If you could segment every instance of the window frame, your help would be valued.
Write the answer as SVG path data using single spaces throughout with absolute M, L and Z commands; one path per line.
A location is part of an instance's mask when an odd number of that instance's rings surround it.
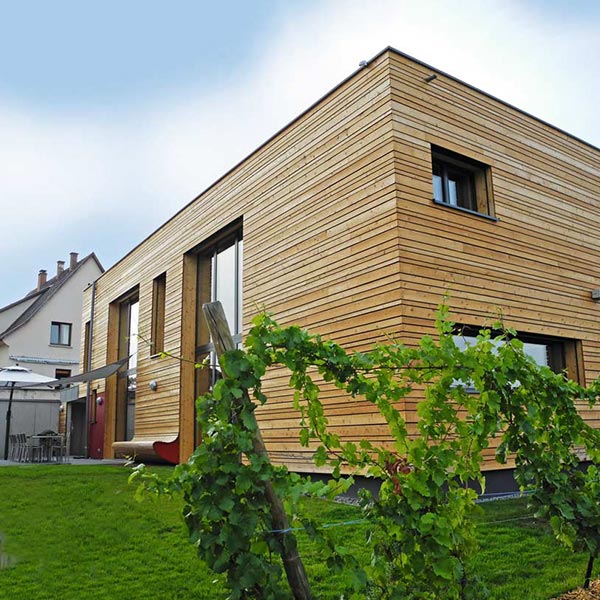
M 585 373 L 583 361 L 582 343 L 579 339 L 517 331 L 515 338 L 526 344 L 533 344 L 546 346 L 547 367 L 556 373 L 566 373 L 568 378 L 581 384 L 585 383 Z M 480 327 L 456 325 L 453 337 L 475 338 L 479 334 Z M 468 392 L 476 393 L 475 389 L 468 385 L 464 387 Z M 501 333 L 500 331 L 492 331 L 492 339 Z
M 165 318 L 166 302 L 166 272 L 164 272 L 153 280 L 152 299 L 151 343 L 150 353 L 152 358 L 160 356 L 164 349 Z
M 234 302 L 233 319 L 229 324 L 234 342 L 240 348 L 242 341 L 243 319 L 243 269 L 244 235 L 242 218 L 239 218 L 185 254 L 189 259 L 188 265 L 189 270 L 188 275 L 184 275 L 184 279 L 189 278 L 189 291 L 193 290 L 188 331 L 193 331 L 193 342 L 190 338 L 190 362 L 201 363 L 208 359 L 208 368 L 196 369 L 190 373 L 189 389 L 194 398 L 209 391 L 220 376 L 220 368 L 202 311 L 202 304 L 216 300 L 218 295 L 218 281 L 220 277 L 218 256 L 224 251 L 233 247 L 234 257 L 234 274 L 233 290 Z M 194 443 L 199 443 L 200 433 L 197 424 L 194 428 Z M 182 340 L 182 347 L 188 344 Z M 197 423 L 194 415 L 193 422 Z
M 90 361 L 90 341 L 91 325 L 91 321 L 89 320 L 84 323 L 84 338 L 83 359 L 83 363 L 81 367 L 81 372 L 85 373 L 91 370 Z
M 73 325 L 72 323 L 52 321 L 51 323 L 50 338 L 50 346 L 67 347 L 71 347 L 73 329 Z M 62 332 L 63 328 L 67 328 L 68 334 L 68 341 L 66 344 L 60 342 L 62 336 Z M 57 337 L 58 341 L 56 342 L 53 341 L 53 333 L 56 326 L 57 328 Z
M 212 351 L 212 344 L 208 330 L 205 325 L 202 313 L 202 304 L 206 302 L 214 302 L 217 298 L 217 283 L 219 276 L 219 270 L 217 266 L 217 256 L 223 251 L 230 248 L 234 248 L 234 269 L 235 275 L 233 296 L 235 304 L 234 315 L 234 322 L 229 324 L 233 340 L 239 346 L 242 341 L 243 300 L 242 296 L 243 284 L 243 244 L 244 240 L 242 226 L 236 225 L 226 230 L 223 235 L 209 243 L 204 244 L 201 250 L 197 252 L 196 293 L 196 339 L 195 346 L 196 360 L 199 361 L 201 357 Z
M 138 285 L 127 293 L 112 303 L 116 310 L 116 326 L 117 330 L 116 347 L 118 359 L 129 357 L 129 361 L 117 371 L 116 386 L 115 392 L 116 396 L 115 429 L 115 441 L 130 441 L 135 435 L 135 414 L 137 379 L 138 345 L 140 296 Z M 132 332 L 132 308 L 136 304 L 136 330 Z M 132 427 L 127 427 L 129 422 Z
M 494 221 L 498 221 L 494 209 L 492 189 L 491 167 L 479 161 L 440 147 L 431 145 L 431 163 L 433 202 L 437 205 Z M 450 197 L 450 177 L 448 173 L 452 170 L 460 174 L 468 179 L 471 199 L 469 205 L 461 204 L 459 198 L 456 204 L 452 203 Z M 436 198 L 435 185 L 435 177 L 441 177 L 442 199 Z M 437 169 L 441 174 L 434 173 Z
M 90 394 L 87 399 L 89 403 L 90 424 L 97 424 L 97 389 L 92 389 Z

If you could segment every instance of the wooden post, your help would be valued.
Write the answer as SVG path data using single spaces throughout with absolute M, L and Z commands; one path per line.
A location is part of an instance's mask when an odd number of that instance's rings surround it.
M 282 501 L 277 495 L 271 482 L 267 480 L 265 484 L 265 495 L 270 506 L 273 528 L 281 533 L 274 533 L 278 537 L 282 550 L 282 558 L 288 581 L 295 600 L 309 600 L 313 598 L 307 576 L 301 558 L 299 554 L 295 537 L 289 530 L 289 522 Z M 214 347 L 218 358 L 226 351 L 235 349 L 235 344 L 232 338 L 224 311 L 220 302 L 203 303 L 203 313 L 209 329 Z M 268 455 L 260 430 L 257 423 L 253 440 L 253 449 L 257 454 Z
M 589 589 L 591 580 L 592 573 L 595 557 L 594 555 L 590 555 L 589 558 L 587 566 L 583 589 Z

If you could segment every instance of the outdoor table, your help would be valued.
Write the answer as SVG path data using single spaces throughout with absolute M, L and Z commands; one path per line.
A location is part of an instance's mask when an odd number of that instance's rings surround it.
M 63 435 L 33 435 L 28 438 L 32 441 L 31 454 L 30 459 L 34 462 L 52 462 L 54 455 L 53 449 L 57 447 L 57 442 L 62 449 Z M 61 463 L 64 457 L 61 449 L 60 456 L 56 457 Z M 33 444 L 37 442 L 34 446 Z

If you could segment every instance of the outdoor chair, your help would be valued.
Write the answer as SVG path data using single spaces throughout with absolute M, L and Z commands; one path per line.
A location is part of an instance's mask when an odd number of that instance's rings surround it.
M 44 454 L 43 448 L 39 440 L 36 440 L 30 437 L 28 440 L 28 462 L 42 462 Z
M 52 441 L 51 452 L 50 459 L 56 459 L 57 462 L 64 462 L 66 455 L 66 446 L 64 436 L 60 435 L 56 435 Z
M 13 461 L 17 461 L 18 451 L 18 443 L 16 434 L 9 434 L 9 447 L 8 460 Z
M 38 462 L 50 462 L 52 458 L 52 450 L 53 440 L 49 438 L 44 438 L 39 440 L 39 444 L 37 447 L 38 454 Z
M 28 462 L 31 457 L 31 446 L 29 445 L 27 437 L 25 433 L 20 433 L 22 434 L 17 434 L 17 453 L 16 460 L 20 462 Z

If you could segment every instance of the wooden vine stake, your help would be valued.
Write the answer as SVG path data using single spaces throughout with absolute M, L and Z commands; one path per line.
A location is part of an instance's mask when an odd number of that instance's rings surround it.
M 305 569 L 298 551 L 297 543 L 293 534 L 289 532 L 289 522 L 281 499 L 277 495 L 271 482 L 267 480 L 265 484 L 265 496 L 270 506 L 273 528 L 280 532 L 275 534 L 279 539 L 282 550 L 282 559 L 287 578 L 295 600 L 309 600 L 313 599 Z M 225 314 L 220 302 L 203 303 L 203 313 L 209 329 L 211 338 L 218 358 L 227 351 L 235 349 L 235 344 L 231 335 Z M 266 456 L 267 451 L 258 425 L 255 420 L 256 426 L 254 430 L 253 447 L 255 453 Z M 247 397 L 243 399 L 248 401 Z

